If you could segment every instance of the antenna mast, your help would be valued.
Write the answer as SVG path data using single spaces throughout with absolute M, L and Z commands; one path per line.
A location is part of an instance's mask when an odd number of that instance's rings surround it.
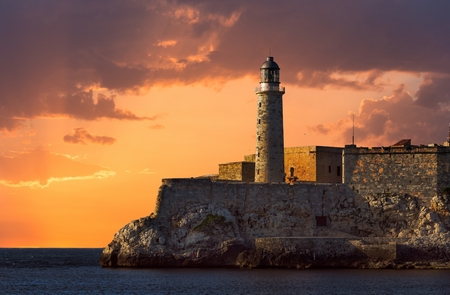
M 352 145 L 354 145 L 354 115 L 353 113 L 352 118 L 353 123 L 352 126 Z M 450 123 L 449 125 L 449 138 L 450 136 Z
M 447 138 L 447 142 L 449 142 L 450 144 L 450 122 L 449 125 L 449 133 Z

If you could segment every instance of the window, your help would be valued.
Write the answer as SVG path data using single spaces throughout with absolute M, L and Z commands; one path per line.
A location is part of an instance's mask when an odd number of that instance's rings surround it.
M 327 226 L 327 217 L 325 216 L 315 216 L 316 220 L 316 226 Z
M 259 104 L 259 107 L 261 107 L 261 101 Z
M 341 166 L 337 166 L 337 176 L 341 176 Z
M 329 169 L 329 173 L 331 173 L 331 167 L 330 165 L 328 171 Z
M 261 72 L 261 82 L 268 82 L 269 78 L 269 70 L 267 69 L 263 69 Z
M 294 173 L 295 171 L 294 167 L 291 167 L 290 170 L 290 177 L 294 177 Z
M 261 122 L 260 118 L 259 120 L 258 118 L 258 124 L 262 123 Z
M 257 169 L 257 175 L 259 175 L 259 169 Z
M 260 136 L 258 136 L 258 141 L 260 141 Z

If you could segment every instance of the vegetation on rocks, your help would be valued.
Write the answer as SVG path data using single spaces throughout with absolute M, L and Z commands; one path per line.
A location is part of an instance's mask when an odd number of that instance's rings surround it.
M 220 215 L 218 215 L 208 214 L 199 225 L 197 225 L 194 229 L 194 231 L 205 231 L 211 229 L 216 225 L 219 225 L 227 227 L 232 226 L 232 222 L 227 222 L 225 217 Z

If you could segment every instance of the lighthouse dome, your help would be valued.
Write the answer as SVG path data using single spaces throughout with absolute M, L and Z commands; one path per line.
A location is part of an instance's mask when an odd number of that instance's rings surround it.
M 278 65 L 274 60 L 272 56 L 268 56 L 270 57 L 267 57 L 266 61 L 262 64 L 261 69 L 280 69 Z
M 262 65 L 260 69 L 260 83 L 274 83 L 279 84 L 279 75 L 280 69 L 278 65 L 274 60 L 272 56 L 268 56 L 266 60 Z

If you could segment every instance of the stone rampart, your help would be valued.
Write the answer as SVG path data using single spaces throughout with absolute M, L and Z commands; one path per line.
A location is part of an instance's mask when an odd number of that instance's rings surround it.
M 439 146 L 406 146 L 404 147 L 355 148 L 345 148 L 343 156 L 344 162 L 344 182 L 357 193 L 364 195 L 382 193 L 388 193 L 409 194 L 418 197 L 427 203 L 434 196 L 441 193 L 443 188 L 450 185 L 449 167 L 450 153 L 450 148 Z
M 336 207 L 342 198 L 353 196 L 353 192 L 346 186 L 342 184 L 298 183 L 291 185 L 287 183 L 252 183 L 221 181 L 212 181 L 208 179 L 163 179 L 159 194 L 155 211 L 158 216 L 165 215 L 169 217 L 183 212 L 189 207 L 211 204 L 222 207 L 239 216 L 255 213 L 270 216 L 288 212 L 280 212 L 279 207 L 289 203 L 290 207 L 299 211 L 303 208 L 313 212 L 315 216 L 328 216 L 332 208 Z M 311 216 L 311 222 L 315 224 L 315 217 Z

